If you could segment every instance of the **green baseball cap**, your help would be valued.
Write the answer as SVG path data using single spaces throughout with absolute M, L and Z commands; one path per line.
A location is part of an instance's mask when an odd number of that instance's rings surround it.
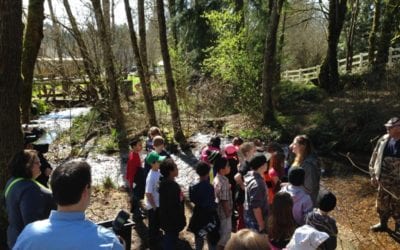
M 158 152 L 153 151 L 151 152 L 150 152 L 146 158 L 146 163 L 150 164 L 150 165 L 154 163 L 155 162 L 163 162 L 161 161 L 165 160 L 166 156 L 162 156 L 157 153 Z

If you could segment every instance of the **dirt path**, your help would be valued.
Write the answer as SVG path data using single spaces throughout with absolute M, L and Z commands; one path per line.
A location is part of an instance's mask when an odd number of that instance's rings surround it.
M 336 209 L 332 212 L 332 216 L 337 220 L 339 231 L 338 247 L 348 250 L 357 249 L 362 250 L 377 249 L 382 249 L 389 250 L 400 249 L 400 239 L 391 236 L 391 233 L 384 232 L 380 233 L 374 233 L 369 230 L 370 226 L 378 222 L 378 218 L 375 206 L 376 191 L 371 185 L 367 176 L 350 175 L 346 177 L 339 177 L 323 178 L 322 185 L 335 193 L 338 199 Z M 394 222 L 390 220 L 389 227 L 394 230 Z

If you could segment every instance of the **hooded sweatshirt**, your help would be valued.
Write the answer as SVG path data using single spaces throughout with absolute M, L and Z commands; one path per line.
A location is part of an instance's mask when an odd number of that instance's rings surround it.
M 292 198 L 293 202 L 293 208 L 292 210 L 293 216 L 296 222 L 299 226 L 301 226 L 305 224 L 305 218 L 308 212 L 312 211 L 313 209 L 313 203 L 310 197 L 306 192 L 302 186 L 295 186 L 291 184 L 281 187 L 283 188 L 279 191 L 281 192 L 285 192 L 289 193 Z

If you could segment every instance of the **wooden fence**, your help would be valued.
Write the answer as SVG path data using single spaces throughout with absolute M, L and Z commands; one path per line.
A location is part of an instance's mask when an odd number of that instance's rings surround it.
M 298 81 L 304 81 L 306 82 L 311 80 L 318 79 L 318 77 L 321 65 L 317 65 L 309 68 L 293 70 L 288 70 L 281 73 L 281 78 L 285 80 Z M 364 69 L 368 66 L 368 53 L 361 53 L 353 57 L 352 64 L 352 71 L 355 72 L 360 71 Z M 400 62 L 400 48 L 390 48 L 389 51 L 388 62 L 388 66 L 391 67 L 397 62 Z M 346 58 L 338 60 L 339 72 L 346 72 Z

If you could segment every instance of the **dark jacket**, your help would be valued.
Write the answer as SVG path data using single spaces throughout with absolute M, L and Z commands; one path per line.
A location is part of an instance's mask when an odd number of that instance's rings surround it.
M 318 159 L 314 154 L 311 154 L 306 157 L 301 165 L 305 172 L 304 188 L 309 194 L 313 202 L 314 207 L 318 206 L 317 205 L 317 199 L 320 187 L 320 178 L 321 172 L 319 164 Z
M 186 220 L 184 210 L 183 194 L 178 184 L 174 181 L 165 179 L 160 182 L 159 190 L 160 200 L 159 214 L 160 218 L 160 225 L 163 230 L 167 232 L 180 232 L 186 225 Z
M 7 212 L 9 225 L 7 229 L 7 242 L 9 247 L 12 248 L 15 243 L 17 238 L 25 226 L 30 223 L 39 220 L 45 219 L 49 216 L 51 209 L 56 209 L 56 205 L 49 190 L 42 187 L 29 179 L 23 179 L 23 180 L 16 182 L 9 191 L 6 200 L 6 210 Z M 5 189 L 6 189 L 15 178 L 11 178 L 7 183 Z

